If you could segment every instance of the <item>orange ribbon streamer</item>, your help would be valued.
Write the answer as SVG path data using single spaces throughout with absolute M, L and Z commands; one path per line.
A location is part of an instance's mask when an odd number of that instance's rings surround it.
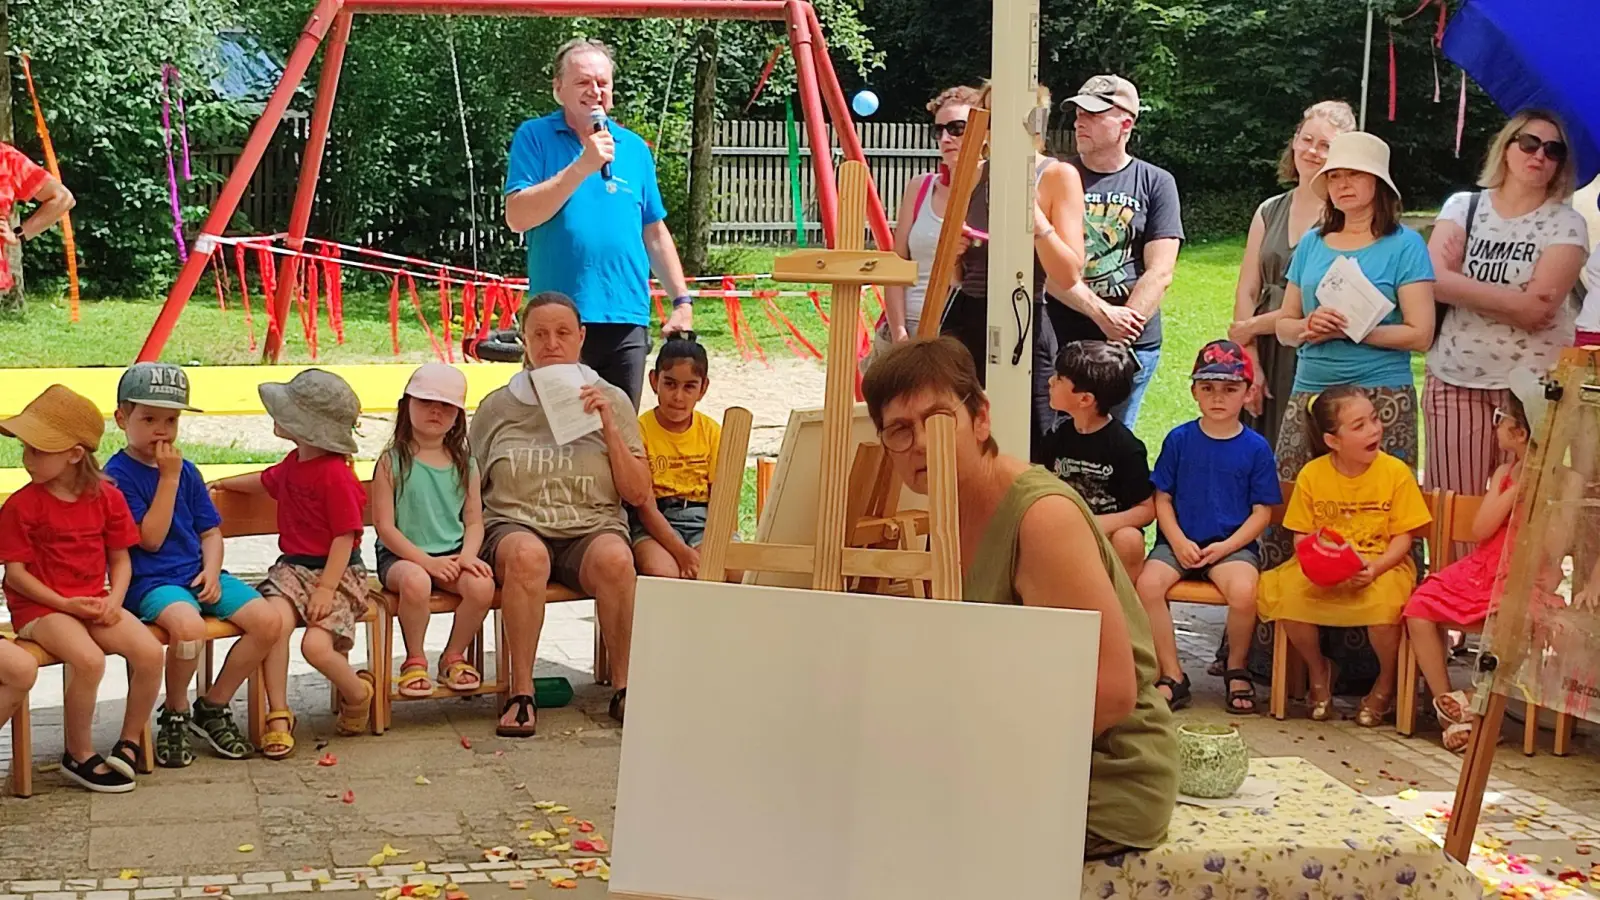
M 24 53 L 20 57 L 34 112 L 36 128 L 42 143 L 47 171 L 60 182 L 61 178 L 59 165 L 31 73 L 29 54 Z M 70 320 L 75 324 L 80 318 L 80 288 L 77 269 L 77 257 L 74 232 L 69 213 L 62 215 L 61 224 L 69 291 Z

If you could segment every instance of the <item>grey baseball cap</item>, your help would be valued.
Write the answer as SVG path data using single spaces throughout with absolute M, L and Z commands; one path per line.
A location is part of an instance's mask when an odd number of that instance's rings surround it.
M 1089 79 L 1075 96 L 1068 98 L 1062 105 L 1075 105 L 1091 113 L 1102 113 L 1116 106 L 1137 118 L 1142 110 L 1137 89 L 1131 81 L 1113 74 L 1101 74 Z
M 118 405 L 131 403 L 159 408 L 199 412 L 203 411 L 189 405 L 189 382 L 186 374 L 182 368 L 174 364 L 155 362 L 139 362 L 127 369 L 119 381 L 117 395 Z

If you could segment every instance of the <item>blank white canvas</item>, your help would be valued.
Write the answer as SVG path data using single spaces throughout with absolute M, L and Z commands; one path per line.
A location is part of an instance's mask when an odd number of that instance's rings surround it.
M 1082 869 L 1099 623 L 1096 613 L 640 578 L 634 627 L 628 715 L 621 756 L 611 889 L 615 893 L 696 900 L 939 900 L 1077 898 Z

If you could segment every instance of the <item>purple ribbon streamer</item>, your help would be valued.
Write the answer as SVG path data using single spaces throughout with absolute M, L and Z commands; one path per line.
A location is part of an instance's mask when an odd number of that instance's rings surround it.
M 174 224 L 173 231 L 180 259 L 186 263 L 188 252 L 183 233 L 183 222 L 177 177 L 172 149 L 171 104 L 172 100 L 171 83 L 176 77 L 176 69 L 170 64 L 164 64 L 162 72 L 162 96 L 161 119 L 163 129 L 169 187 L 169 202 Z M 185 178 L 189 175 L 188 170 L 187 142 L 185 136 Z

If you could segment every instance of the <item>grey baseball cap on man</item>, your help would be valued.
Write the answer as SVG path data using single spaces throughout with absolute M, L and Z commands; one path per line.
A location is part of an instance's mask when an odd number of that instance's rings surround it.
M 1102 113 L 1116 106 L 1136 117 L 1140 114 L 1140 102 L 1137 89 L 1131 81 L 1114 74 L 1102 74 L 1090 78 L 1075 96 L 1068 98 L 1064 104 L 1073 104 L 1091 113 Z
M 166 409 L 173 409 L 194 412 L 203 412 L 189 404 L 189 384 L 187 376 L 183 369 L 174 364 L 155 362 L 139 362 L 127 369 L 119 381 L 117 395 L 118 405 L 135 404 Z

